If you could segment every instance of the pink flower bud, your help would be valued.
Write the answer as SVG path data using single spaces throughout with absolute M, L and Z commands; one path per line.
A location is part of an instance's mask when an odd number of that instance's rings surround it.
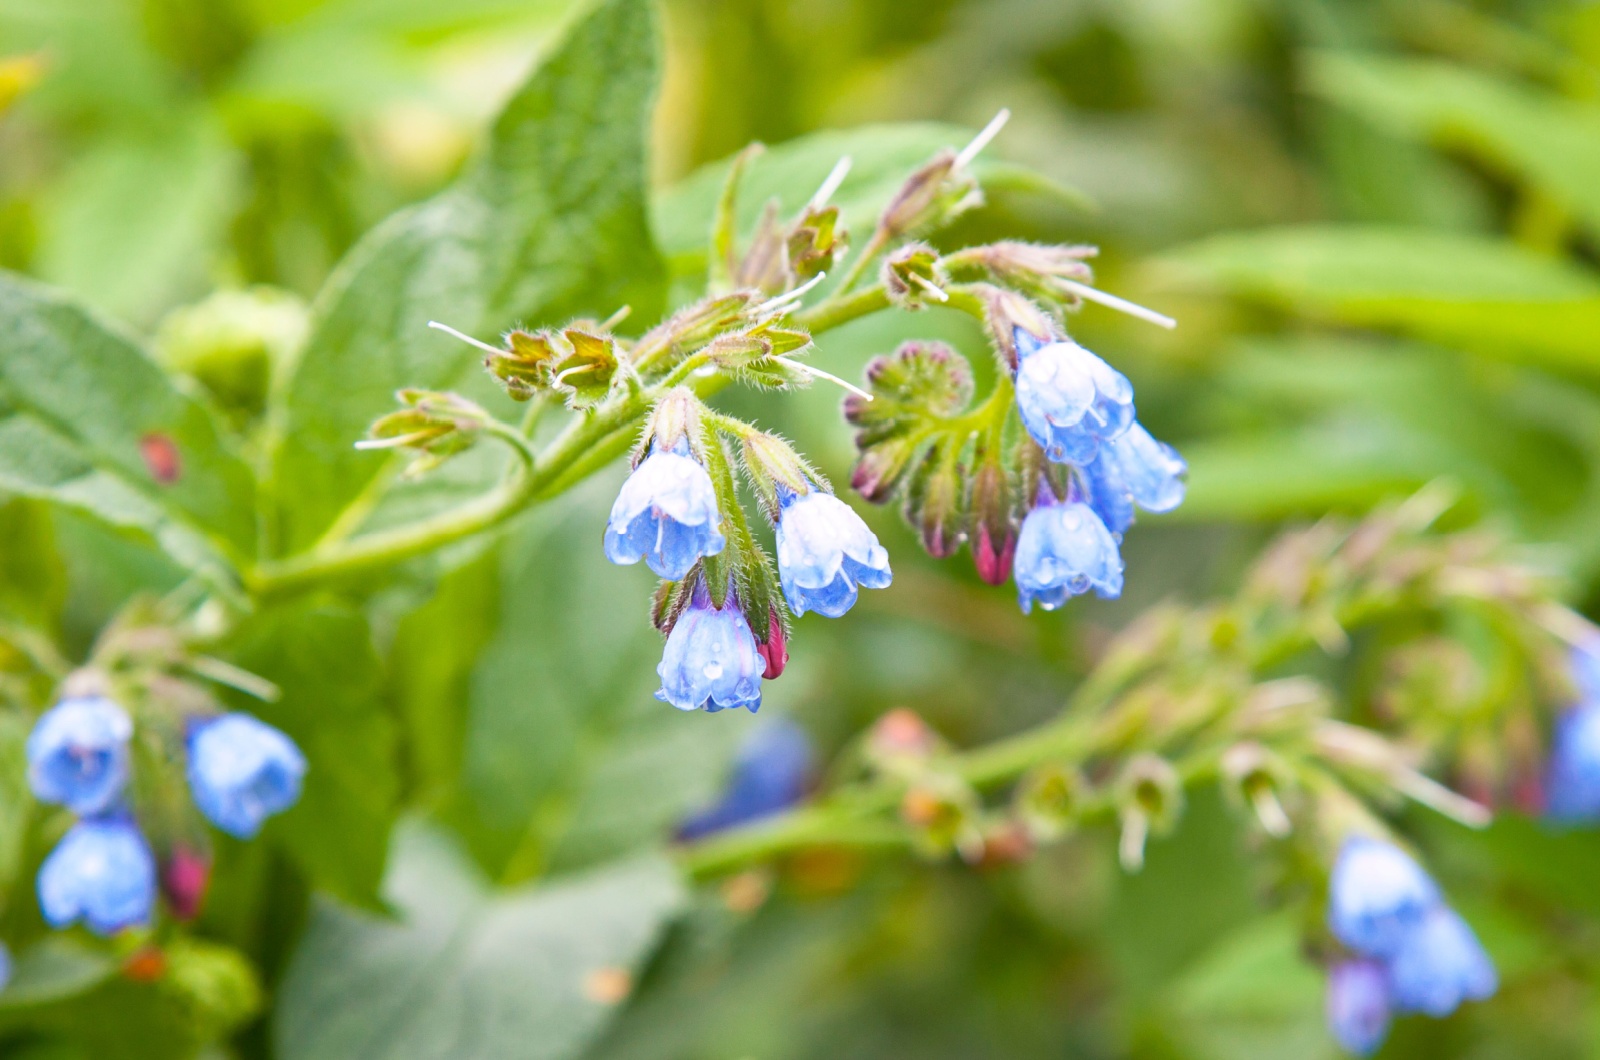
M 194 849 L 180 846 L 175 848 L 163 868 L 161 875 L 162 891 L 174 915 L 180 920 L 189 921 L 197 917 L 202 908 L 208 887 L 211 865 L 209 857 Z

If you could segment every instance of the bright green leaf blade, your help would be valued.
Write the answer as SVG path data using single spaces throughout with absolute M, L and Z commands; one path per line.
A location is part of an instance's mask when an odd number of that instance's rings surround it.
M 1394 330 L 1494 358 L 1526 361 L 1600 373 L 1600 351 L 1592 337 L 1600 331 L 1600 278 L 1574 266 L 1536 256 L 1504 241 L 1430 230 L 1355 226 L 1300 226 L 1265 229 L 1210 238 L 1164 255 L 1158 266 L 1169 280 L 1188 285 L 1222 289 L 1326 321 Z
M 100 985 L 114 973 L 115 967 L 110 959 L 64 938 L 49 937 L 16 957 L 12 978 L 0 997 L 0 1023 L 9 1024 L 26 1015 L 28 1011 L 76 997 Z
M 393 408 L 394 390 L 403 387 L 451 388 L 477 369 L 480 353 L 426 327 L 432 318 L 488 336 L 518 323 L 552 323 L 583 313 L 603 317 L 628 302 L 641 320 L 650 320 L 663 305 L 664 270 L 652 245 L 645 212 L 644 134 L 657 82 L 655 24 L 649 0 L 607 0 L 583 21 L 506 107 L 480 166 L 438 199 L 385 221 L 353 250 L 321 295 L 309 344 L 281 400 L 272 485 L 282 515 L 276 549 L 289 553 L 314 543 L 383 466 L 383 458 L 352 448 L 372 420 Z
M 550 512 L 505 543 L 498 575 L 500 604 L 496 632 L 480 656 L 472 681 L 465 778 L 474 820 L 491 834 L 489 861 L 507 860 L 506 879 L 526 879 L 547 871 L 591 864 L 661 840 L 690 811 L 712 795 L 735 745 L 756 721 L 742 716 L 714 726 L 692 724 L 704 716 L 683 714 L 654 698 L 662 642 L 645 614 L 648 580 L 638 571 L 603 562 L 598 533 L 617 482 L 610 476 L 586 489 L 565 513 Z
M 380 666 L 365 619 L 358 612 L 329 604 L 306 603 L 261 615 L 241 633 L 234 661 L 277 685 L 283 694 L 274 704 L 240 700 L 240 705 L 290 735 L 309 760 L 302 797 L 295 807 L 269 822 L 264 835 L 280 843 L 307 874 L 313 885 L 354 903 L 375 904 L 399 792 L 395 726 L 382 701 Z
M 1393 134 L 1470 152 L 1525 182 L 1538 186 L 1581 218 L 1592 232 L 1600 232 L 1600 107 L 1563 98 L 1454 63 L 1324 51 L 1309 56 L 1308 85 L 1313 92 Z
M 15 278 L 0 277 L 0 438 L 0 488 L 79 510 L 116 527 L 145 534 L 190 569 L 217 571 L 224 565 L 220 554 L 249 555 L 254 547 L 254 482 L 248 466 L 230 451 L 208 409 L 180 390 L 138 347 L 59 295 Z
M 403 919 L 399 925 L 321 901 L 281 988 L 275 1027 L 279 1060 L 556 1060 L 578 1055 L 605 1025 L 619 997 L 607 988 L 625 990 L 684 897 L 674 866 L 659 857 L 640 858 L 540 886 L 502 892 L 491 892 L 445 837 L 414 824 L 398 832 L 394 861 L 385 892 Z

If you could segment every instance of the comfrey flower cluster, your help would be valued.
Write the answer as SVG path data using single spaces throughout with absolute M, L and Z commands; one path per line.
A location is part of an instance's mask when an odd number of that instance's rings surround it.
M 1328 922 L 1333 934 L 1353 955 L 1333 966 L 1328 977 L 1327 1016 L 1331 1032 L 1344 1048 L 1358 1055 L 1369 1055 L 1382 1044 L 1394 1014 L 1420 1013 L 1441 1019 L 1465 1001 L 1486 999 L 1498 988 L 1497 972 L 1469 926 L 1445 902 L 1434 880 L 1408 855 L 1388 841 L 1353 835 L 1341 847 L 1330 876 Z
M 152 920 L 158 885 L 157 861 L 128 800 L 134 722 L 120 705 L 103 695 L 73 695 L 59 701 L 38 720 L 26 744 L 30 787 L 40 801 L 65 807 L 78 818 L 42 864 L 36 885 L 45 921 L 60 929 L 80 921 L 105 936 Z M 298 748 L 284 734 L 246 714 L 235 713 L 193 722 L 187 739 L 187 781 L 195 806 L 219 828 L 242 839 L 256 835 L 267 817 L 290 807 L 298 798 L 306 763 Z M 179 850 L 174 864 L 189 856 Z
M 855 604 L 860 588 L 884 588 L 892 580 L 887 553 L 860 517 L 828 490 L 820 476 L 780 439 L 706 409 L 683 389 L 669 394 L 657 407 L 637 463 L 613 505 L 604 536 L 605 555 L 619 565 L 643 561 L 665 580 L 658 600 L 657 623 L 667 635 L 656 697 L 682 710 L 760 709 L 762 680 L 776 678 L 785 666 L 788 613 L 841 617 Z M 736 497 L 724 432 L 739 441 L 738 461 L 758 492 L 775 532 L 779 602 L 767 554 L 754 542 Z

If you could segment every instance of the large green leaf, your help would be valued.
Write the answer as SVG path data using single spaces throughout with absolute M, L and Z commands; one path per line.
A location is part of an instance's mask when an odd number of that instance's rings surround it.
M 1220 235 L 1171 252 L 1160 260 L 1160 269 L 1175 282 L 1230 291 L 1326 321 L 1392 329 L 1490 357 L 1537 362 L 1591 373 L 1600 372 L 1600 347 L 1592 337 L 1600 331 L 1600 278 L 1579 268 L 1534 255 L 1506 241 L 1423 229 L 1356 226 L 1291 226 Z
M 321 901 L 281 988 L 275 1026 L 279 1060 L 554 1060 L 578 1055 L 602 1027 L 683 897 L 674 867 L 658 857 L 644 857 L 536 887 L 497 892 L 489 888 L 444 835 L 415 824 L 400 830 L 385 895 L 403 918 L 397 924 Z
M 399 788 L 394 724 L 383 703 L 380 665 L 366 620 L 356 611 L 332 604 L 306 602 L 263 614 L 243 631 L 235 652 L 239 664 L 277 684 L 282 697 L 270 705 L 249 701 L 242 705 L 294 738 L 309 762 L 301 801 L 292 809 L 268 823 L 265 836 L 281 843 L 315 885 L 349 901 L 372 904 L 381 879 Z
M 1468 151 L 1516 177 L 1541 188 L 1581 218 L 1591 231 L 1600 231 L 1600 108 L 1591 103 L 1574 101 L 1449 62 L 1349 53 L 1313 53 L 1308 60 L 1308 86 L 1316 93 L 1392 134 Z
M 61 296 L 13 277 L 0 278 L 0 489 L 80 510 L 110 525 L 147 536 L 191 569 L 221 569 L 225 558 L 251 555 L 254 547 L 254 482 L 248 466 L 230 451 L 208 410 L 180 389 L 137 346 Z M 166 459 L 148 462 L 147 446 Z
M 606 315 L 629 303 L 648 322 L 662 308 L 664 272 L 649 235 L 645 202 L 645 134 L 657 78 L 655 23 L 649 0 L 604 0 L 505 107 L 482 162 L 441 197 L 393 217 L 360 242 L 320 296 L 312 336 L 279 404 L 272 490 L 280 510 L 278 550 L 293 551 L 313 544 L 383 466 L 383 459 L 352 449 L 370 421 L 390 409 L 398 387 L 450 388 L 477 367 L 478 353 L 425 327 L 431 318 L 488 335 L 519 322 L 535 325 L 582 314 Z
M 734 745 L 756 720 L 746 714 L 713 716 L 680 712 L 653 698 L 661 641 L 648 620 L 648 580 L 643 571 L 606 564 L 600 549 L 601 526 L 616 480 L 609 475 L 577 495 L 564 511 L 549 511 L 505 544 L 500 561 L 498 629 L 481 656 L 472 677 L 465 780 L 475 816 L 496 838 L 489 860 L 509 859 L 505 875 L 514 879 L 611 858 L 664 837 L 684 814 L 712 793 Z

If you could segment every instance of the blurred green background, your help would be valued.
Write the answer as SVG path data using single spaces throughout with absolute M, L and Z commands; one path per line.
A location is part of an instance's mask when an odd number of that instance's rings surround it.
M 1530 0 L 665 0 L 668 70 L 653 129 L 659 241 L 682 276 L 700 267 L 667 188 L 745 144 L 876 122 L 941 121 L 977 128 L 1002 106 L 1015 115 L 993 151 L 1081 192 L 1081 199 L 1003 181 L 948 243 L 1004 235 L 1101 245 L 1100 284 L 1180 318 L 1172 335 L 1089 308 L 1075 333 L 1135 380 L 1141 419 L 1191 460 L 1188 504 L 1130 533 L 1126 598 L 1024 619 L 1009 594 L 978 583 L 965 557 L 932 563 L 890 511 L 872 514 L 897 566 L 894 591 L 867 595 L 846 623 L 802 622 L 791 671 L 769 689 L 767 710 L 797 717 L 830 753 L 890 707 L 911 706 L 962 745 L 1006 734 L 1055 711 L 1107 633 L 1156 600 L 1226 594 L 1249 555 L 1286 520 L 1366 509 L 1443 476 L 1462 488 L 1468 506 L 1568 580 L 1575 604 L 1600 602 L 1600 4 Z M 66 287 L 181 361 L 185 306 L 218 289 L 281 288 L 287 327 L 357 236 L 398 206 L 427 197 L 458 173 L 490 117 L 573 13 L 562 0 L 0 0 L 0 264 Z M 609 1058 L 1313 1057 L 1333 1054 L 1322 1028 L 1320 975 L 1299 957 L 1297 925 L 1271 912 L 1274 890 L 1218 800 L 1203 792 L 1138 877 L 1120 874 L 1110 834 L 1083 834 L 1020 866 L 988 872 L 819 857 L 788 867 L 771 902 L 746 917 L 715 891 L 703 894 L 594 1056 Z M 586 827 L 542 843 L 525 823 L 548 793 L 547 769 L 579 736 L 553 731 L 498 688 L 577 702 L 648 701 L 656 641 L 643 620 L 647 575 L 602 564 L 595 529 L 615 475 L 538 514 L 506 558 L 457 565 L 425 615 L 473 632 L 484 661 L 409 675 L 386 694 L 400 723 L 420 729 L 402 779 L 406 800 L 455 825 L 483 869 L 504 882 L 591 859 L 638 806 L 595 782 Z M 1453 899 L 1479 928 L 1506 981 L 1500 996 L 1444 1022 L 1403 1021 L 1385 1057 L 1580 1057 L 1600 1054 L 1600 837 L 1550 834 L 1515 818 L 1473 836 L 1418 814 L 1413 823 Z M 134 585 L 162 581 L 159 558 L 60 515 L 67 631 L 83 644 Z M 852 451 L 835 392 L 738 397 L 735 408 L 791 435 L 833 476 L 845 477 Z M 932 314 L 862 322 L 826 338 L 816 362 L 846 376 L 905 337 L 948 337 L 976 357 L 982 338 L 968 321 Z M 373 605 L 385 647 L 422 635 L 415 589 L 404 584 Z M 687 760 L 717 736 L 653 727 L 635 738 L 672 741 Z M 591 650 L 619 612 L 639 621 L 624 649 Z M 764 180 L 808 191 L 821 172 L 788 173 L 775 152 Z M 250 943 L 270 956 L 288 937 Z

